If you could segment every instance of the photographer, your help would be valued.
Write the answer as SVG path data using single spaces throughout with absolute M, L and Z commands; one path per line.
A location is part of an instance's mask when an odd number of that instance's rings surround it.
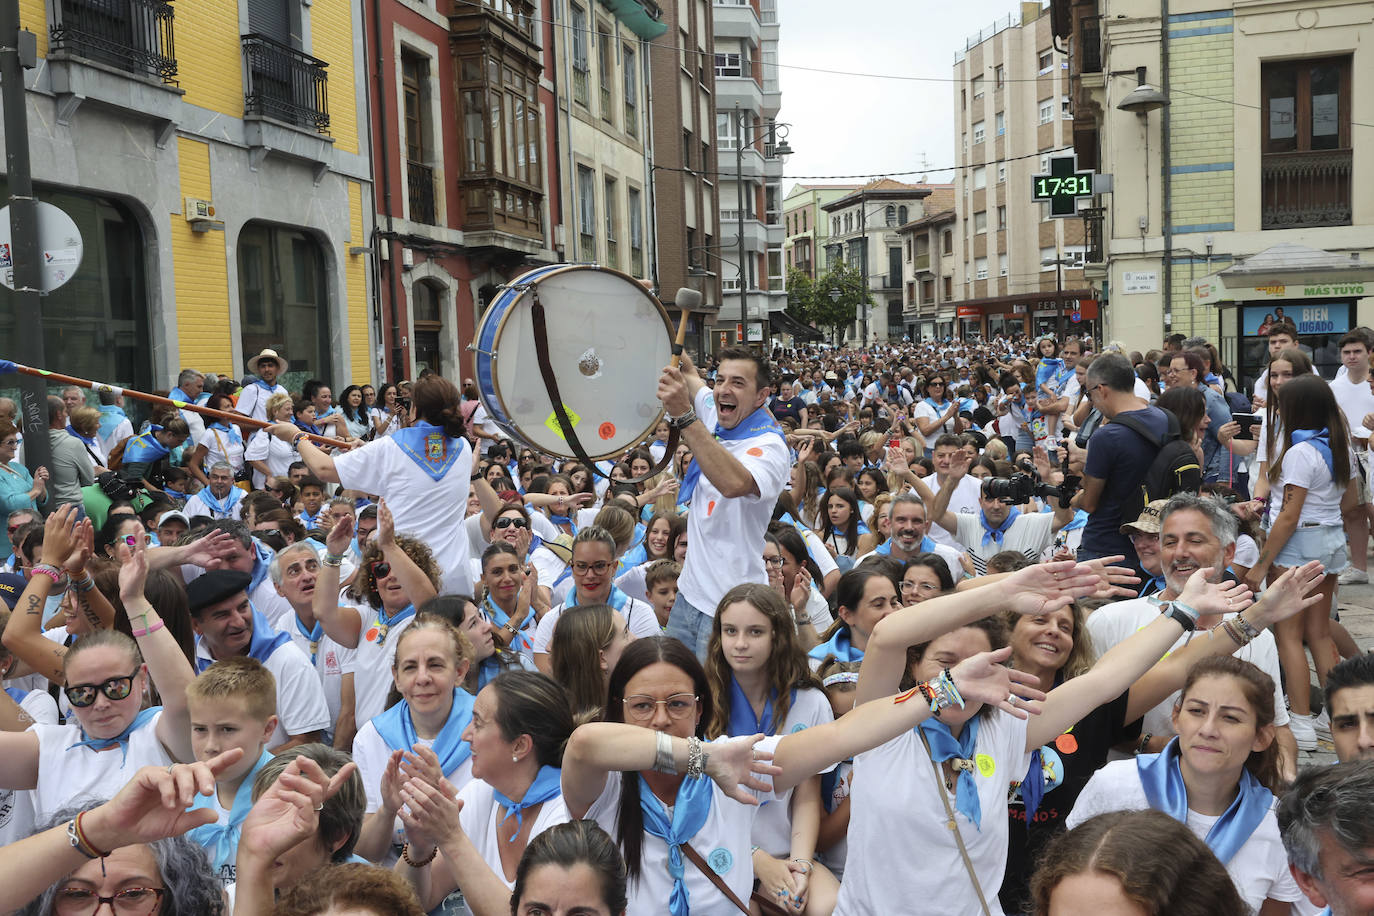
M 1029 474 L 1018 474 L 1010 479 L 987 478 L 983 481 L 979 498 L 980 511 L 977 515 L 947 511 L 950 500 L 969 471 L 972 456 L 960 450 L 951 460 L 949 475 L 934 495 L 919 478 L 915 482 L 916 490 L 929 504 L 931 517 L 938 525 L 955 532 L 955 538 L 967 552 L 979 577 L 987 573 L 987 560 L 1001 551 L 1012 550 L 1022 554 L 1031 562 L 1038 561 L 1040 554 L 1053 543 L 1055 534 L 1074 518 L 1074 508 L 1061 505 L 1062 500 L 1052 500 L 1053 512 L 1021 512 L 1013 506 L 1027 501 L 1037 490 L 1042 497 L 1056 495 L 1042 483 L 1038 488 Z M 1035 475 L 1042 480 L 1048 478 L 1050 471 L 1042 449 L 1036 448 L 1036 456 L 1043 463 Z

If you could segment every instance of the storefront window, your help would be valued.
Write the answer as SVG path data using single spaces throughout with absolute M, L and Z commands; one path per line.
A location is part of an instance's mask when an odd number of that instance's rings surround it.
M 255 221 L 245 225 L 238 238 L 239 299 L 243 354 L 253 355 L 265 348 L 276 349 L 289 363 L 287 377 L 279 380 L 286 388 L 297 391 L 307 378 L 332 379 L 331 370 L 329 305 L 323 252 L 315 237 L 297 229 Z M 334 380 L 341 390 L 344 380 Z
M 1333 378 L 1340 365 L 1338 341 L 1350 328 L 1354 306 L 1351 300 L 1289 300 L 1281 302 L 1238 306 L 1223 310 L 1223 328 L 1229 322 L 1226 313 L 1239 316 L 1240 332 L 1240 364 L 1234 370 L 1248 391 L 1252 391 L 1254 382 L 1268 365 L 1268 329 L 1274 322 L 1289 321 L 1298 329 L 1298 347 L 1311 358 L 1316 372 L 1327 380 Z M 1233 328 L 1235 319 L 1229 318 Z

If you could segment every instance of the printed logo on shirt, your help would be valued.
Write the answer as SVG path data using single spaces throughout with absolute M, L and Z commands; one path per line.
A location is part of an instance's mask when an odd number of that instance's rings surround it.
M 328 650 L 325 655 L 325 673 L 330 675 L 341 674 L 341 668 L 336 653 L 332 650 Z
M 0 828 L 6 827 L 12 818 L 15 808 L 14 802 L 15 794 L 15 790 L 5 790 L 0 792 Z
M 733 855 L 729 850 L 722 847 L 718 847 L 710 852 L 707 858 L 707 863 L 717 874 L 722 875 L 730 871 L 734 863 L 734 859 Z
M 978 754 L 975 758 L 976 765 L 981 776 L 985 778 L 991 778 L 995 773 L 995 762 L 991 756 L 986 754 Z
M 369 642 L 376 642 L 378 635 L 378 628 L 374 627 L 368 629 L 364 638 Z
M 804 723 L 798 723 L 790 730 L 794 734 L 800 732 L 806 729 L 807 725 Z

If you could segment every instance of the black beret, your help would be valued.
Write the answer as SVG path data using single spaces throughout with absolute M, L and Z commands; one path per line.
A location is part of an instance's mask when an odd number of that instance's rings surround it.
M 238 593 L 247 591 L 252 579 L 249 573 L 234 570 L 222 569 L 208 571 L 190 582 L 187 586 L 187 592 L 190 612 L 194 615 L 205 608 L 222 601 Z

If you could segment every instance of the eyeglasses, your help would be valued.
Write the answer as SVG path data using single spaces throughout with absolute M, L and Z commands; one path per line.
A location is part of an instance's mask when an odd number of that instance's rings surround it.
M 369 570 L 375 582 L 376 581 L 385 578 L 391 573 L 392 568 L 390 563 L 386 561 L 374 561 L 369 566 Z
M 97 697 L 97 690 L 111 700 L 118 701 L 127 698 L 131 693 L 133 680 L 138 673 L 137 669 L 128 676 L 110 678 L 99 684 L 72 685 L 64 688 L 64 692 L 73 707 L 84 708 L 93 705 Z
M 116 916 L 150 916 L 158 907 L 166 891 L 162 888 L 138 887 L 125 888 L 112 896 L 101 896 L 89 889 L 77 887 L 66 887 L 58 890 L 54 899 L 54 912 L 59 916 L 92 916 L 103 904 L 109 904 Z
M 522 517 L 508 517 L 497 518 L 493 523 L 493 526 L 498 529 L 504 529 L 513 526 L 517 528 L 529 528 L 529 521 Z
M 279 536 L 281 533 L 280 529 L 276 528 L 268 528 L 264 529 L 255 529 L 253 534 L 269 536 Z
M 671 719 L 680 720 L 692 715 L 699 698 L 689 693 L 674 694 L 664 700 L 645 695 L 634 695 L 625 697 L 623 701 L 625 713 L 630 721 L 643 723 L 652 719 L 658 707 L 662 705 Z
M 585 574 L 589 572 L 593 572 L 599 575 L 609 571 L 615 564 L 611 561 L 600 561 L 593 563 L 575 562 L 571 564 L 574 573 L 579 574 Z
M 764 563 L 768 566 L 779 568 L 785 563 L 784 559 L 780 556 L 764 556 L 763 559 Z
M 913 582 L 904 580 L 900 584 L 902 592 L 917 591 L 927 594 L 939 593 L 942 589 L 938 584 Z

